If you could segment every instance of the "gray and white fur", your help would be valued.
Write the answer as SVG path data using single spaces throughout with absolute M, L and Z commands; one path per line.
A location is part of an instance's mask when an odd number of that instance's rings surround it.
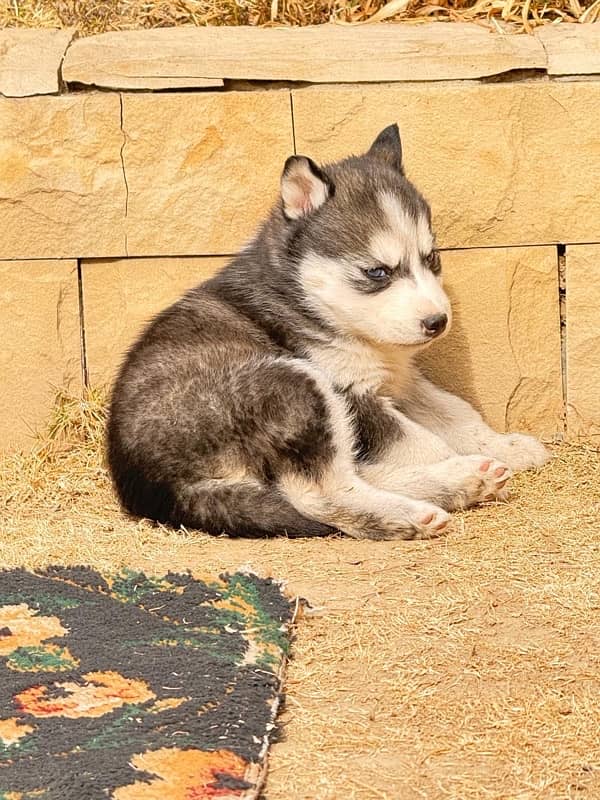
M 394 124 L 381 132 L 366 154 L 321 167 L 302 155 L 289 157 L 282 173 L 280 198 L 253 240 L 218 275 L 198 286 L 157 316 L 129 351 L 114 387 L 108 427 L 108 462 L 121 503 L 130 513 L 166 523 L 236 536 L 319 535 L 339 531 L 356 538 L 403 539 L 436 537 L 447 527 L 450 511 L 504 496 L 511 472 L 541 465 L 547 458 L 546 448 L 528 435 L 495 433 L 469 404 L 430 383 L 414 365 L 414 355 L 450 330 L 451 308 L 444 290 L 428 204 L 404 174 L 398 128 Z

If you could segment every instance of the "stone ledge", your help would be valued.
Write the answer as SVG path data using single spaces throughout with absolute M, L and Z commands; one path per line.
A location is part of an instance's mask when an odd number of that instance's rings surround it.
M 62 68 L 63 79 L 66 83 L 117 89 L 147 89 L 152 90 L 194 88 L 218 88 L 223 86 L 222 76 L 210 76 L 203 47 L 209 46 L 202 37 L 193 36 L 202 29 L 173 28 L 152 30 L 111 32 L 76 40 L 69 49 Z
M 546 51 L 548 76 L 600 75 L 600 24 L 594 23 L 586 24 L 561 24 L 557 26 L 547 26 L 539 29 L 536 34 Z
M 66 82 L 117 88 L 159 88 L 157 81 L 163 81 L 165 89 L 184 85 L 202 87 L 207 79 L 225 79 L 348 83 L 469 79 L 495 75 L 515 69 L 545 69 L 546 58 L 543 46 L 535 37 L 522 35 L 500 36 L 471 23 L 429 23 L 424 25 L 376 24 L 359 28 L 331 24 L 301 28 L 211 27 L 200 28 L 190 27 L 109 33 L 78 40 L 69 48 L 63 68 L 63 76 Z
M 0 94 L 9 97 L 22 97 L 43 94 L 57 94 L 61 89 L 59 79 L 62 60 L 74 33 L 71 29 L 59 30 L 2 29 L 0 33 Z
M 549 76 L 600 75 L 600 24 L 563 24 L 538 28 L 534 36 L 498 34 L 473 23 L 433 23 L 417 25 L 385 23 L 358 27 L 330 24 L 303 28 L 185 27 L 109 33 L 73 40 L 73 30 L 41 30 L 7 29 L 0 32 L 0 94 L 13 97 L 60 93 L 62 80 L 71 85 L 130 90 L 199 89 L 223 87 L 225 79 L 322 83 L 407 82 L 482 79 L 522 70 L 546 71 Z

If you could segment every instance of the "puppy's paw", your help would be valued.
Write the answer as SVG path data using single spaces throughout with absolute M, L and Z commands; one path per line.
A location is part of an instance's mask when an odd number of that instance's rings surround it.
M 446 490 L 449 500 L 449 507 L 456 510 L 467 508 L 486 501 L 507 499 L 508 491 L 505 487 L 512 474 L 507 464 L 486 456 L 473 455 L 457 457 L 450 459 L 442 465 L 446 473 Z
M 504 435 L 500 434 L 484 445 L 485 454 L 493 457 L 505 463 L 514 471 L 521 471 L 542 466 L 550 457 L 550 453 L 541 442 L 531 436 L 515 433 Z
M 389 540 L 401 540 L 428 539 L 440 537 L 446 533 L 451 518 L 447 512 L 433 503 L 402 497 L 398 502 L 396 508 L 387 508 L 384 516 L 378 519 L 375 524 L 371 526 L 366 538 Z
M 354 538 L 381 540 L 406 540 L 435 538 L 444 535 L 450 521 L 450 515 L 444 510 L 433 503 L 416 500 L 404 496 L 390 495 L 392 501 L 383 506 L 380 513 L 369 512 L 365 514 L 358 514 L 352 525 L 338 526 L 346 533 Z
M 508 465 L 500 461 L 493 459 L 485 458 L 479 461 L 478 470 L 478 476 L 480 480 L 480 485 L 476 495 L 472 499 L 474 503 L 496 500 L 506 500 L 508 497 L 508 491 L 505 485 L 512 475 L 512 472 Z
M 414 539 L 429 539 L 439 537 L 447 533 L 447 529 L 451 519 L 450 515 L 443 509 L 432 504 L 426 503 L 421 503 L 422 508 L 413 516 Z

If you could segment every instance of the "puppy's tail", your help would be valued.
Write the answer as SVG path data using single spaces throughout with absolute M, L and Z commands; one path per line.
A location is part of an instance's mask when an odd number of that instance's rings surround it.
M 226 534 L 233 537 L 267 537 L 278 536 L 299 537 L 322 536 L 336 533 L 336 529 L 303 515 L 275 488 L 251 482 L 240 482 L 234 483 L 217 480 L 207 480 L 185 487 L 178 495 L 169 521 L 173 524 L 202 530 L 214 535 Z

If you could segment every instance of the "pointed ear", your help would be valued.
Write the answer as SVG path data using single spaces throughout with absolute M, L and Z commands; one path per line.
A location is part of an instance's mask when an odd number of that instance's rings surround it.
M 385 128 L 378 136 L 369 150 L 368 154 L 381 160 L 398 171 L 402 173 L 402 148 L 398 125 L 394 124 Z
M 285 216 L 289 219 L 296 219 L 310 215 L 326 202 L 329 197 L 333 195 L 334 185 L 331 179 L 309 158 L 302 156 L 291 156 L 285 163 L 281 179 L 281 194 Z

